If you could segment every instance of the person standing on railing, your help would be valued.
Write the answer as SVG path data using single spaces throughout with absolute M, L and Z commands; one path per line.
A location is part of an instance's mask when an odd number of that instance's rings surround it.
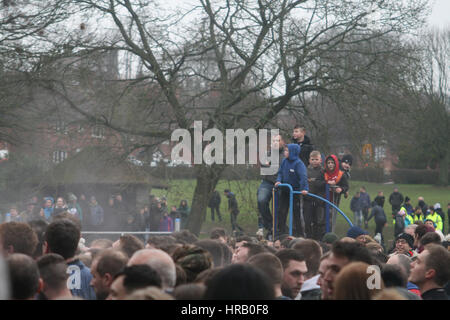
M 278 173 L 277 180 L 275 187 L 282 183 L 290 184 L 294 191 L 299 191 L 305 196 L 308 192 L 309 188 L 308 183 L 307 170 L 302 160 L 300 160 L 299 156 L 301 149 L 299 145 L 295 144 L 288 144 L 284 151 L 285 158 L 282 163 Z M 288 214 L 290 194 L 290 190 L 284 187 L 280 191 L 277 220 L 277 235 L 285 234 L 287 233 L 286 220 Z M 302 223 L 300 213 L 300 194 L 294 194 L 293 199 L 293 236 L 304 236 L 302 229 Z
M 305 228 L 306 236 L 315 240 L 320 241 L 326 232 L 326 223 L 324 206 L 324 202 L 308 196 L 304 200 L 304 208 Z M 309 190 L 310 193 L 317 195 L 321 197 L 325 197 L 325 187 L 324 172 L 321 164 L 322 162 L 320 151 L 313 150 L 310 154 L 309 164 L 307 171 Z
M 300 146 L 299 160 L 300 158 L 304 164 L 306 168 L 309 164 L 310 153 L 314 150 L 314 147 L 310 139 L 306 134 L 306 129 L 304 126 L 300 125 L 295 125 L 294 130 L 293 128 L 292 142 Z
M 348 191 L 349 187 L 347 178 L 343 171 L 339 170 L 339 162 L 337 157 L 333 153 L 332 155 L 327 156 L 325 162 L 325 172 L 324 176 L 325 180 L 329 186 L 329 195 L 328 193 L 329 201 L 332 202 L 335 206 L 339 207 L 340 200 L 341 194 L 344 194 Z M 335 208 L 331 208 L 331 232 L 335 232 L 336 221 L 337 211 Z
M 257 202 L 259 214 L 262 219 L 262 223 L 267 233 L 265 237 L 269 239 L 272 235 L 273 223 L 273 213 L 271 212 L 270 205 L 271 200 L 274 201 L 272 198 L 274 185 L 276 181 L 278 173 L 271 175 L 263 175 L 261 183 L 257 191 Z M 284 139 L 281 135 L 277 135 L 272 138 L 271 145 L 271 149 L 278 150 L 278 162 L 277 173 L 282 162 L 284 155 L 284 149 L 285 143 Z M 264 168 L 275 164 L 269 162 L 259 164 Z M 269 158 L 271 155 L 271 151 L 269 151 L 268 156 Z

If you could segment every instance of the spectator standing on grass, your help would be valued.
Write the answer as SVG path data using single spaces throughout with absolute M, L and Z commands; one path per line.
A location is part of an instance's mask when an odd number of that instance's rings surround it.
M 361 209 L 363 214 L 364 220 L 364 228 L 367 229 L 368 229 L 368 223 L 367 223 L 369 211 L 371 204 L 370 196 L 366 191 L 366 189 L 363 185 L 360 189 L 360 193 Z
M 178 210 L 179 213 L 181 218 L 181 229 L 185 229 L 190 213 L 190 208 L 189 208 L 187 200 L 181 200 L 180 204 L 177 210 Z
M 384 209 L 385 197 L 383 191 L 379 190 L 377 195 L 374 200 L 374 203 L 378 204 L 378 205 Z
M 36 220 L 40 218 L 38 212 L 34 209 L 36 208 L 36 204 L 32 202 L 28 202 L 27 205 L 26 210 L 22 211 L 19 215 L 22 221 L 24 222 L 28 222 L 34 220 Z
M 368 222 L 373 216 L 376 224 L 375 232 L 374 236 L 375 236 L 380 233 L 380 243 L 384 248 L 384 245 L 383 228 L 387 226 L 387 218 L 385 213 L 383 209 L 378 203 L 374 201 L 374 205 L 368 218 L 366 223 L 368 224 Z
M 231 223 L 232 231 L 235 232 L 238 230 L 243 233 L 243 229 L 238 225 L 237 221 L 237 217 L 240 211 L 239 212 L 238 202 L 237 202 L 235 194 L 228 189 L 225 189 L 224 192 L 225 195 L 228 199 L 228 210 L 230 214 Z
M 5 218 L 5 222 L 26 222 L 23 217 L 24 216 L 19 215 L 18 209 L 17 206 L 14 205 L 10 207 L 9 212 L 5 214 L 6 215 L 4 216 L 9 218 Z
M 173 224 L 174 224 L 171 217 L 170 217 L 168 212 L 166 211 L 165 211 L 162 218 L 161 218 L 159 227 L 159 231 L 166 232 L 172 232 L 173 230 Z
M 419 196 L 418 199 L 418 205 L 421 209 L 422 210 L 422 214 L 425 216 L 427 215 L 428 207 L 429 206 L 425 203 L 424 198 L 425 197 Z
M 393 191 L 389 197 L 389 203 L 391 204 L 392 208 L 392 216 L 395 221 L 395 216 L 396 216 L 398 211 L 399 211 L 404 200 L 404 198 L 402 194 L 399 191 L 397 187 L 395 187 Z
M 417 206 L 412 214 L 413 219 L 413 223 L 417 224 L 420 221 L 422 224 L 424 221 L 424 216 L 421 208 Z
M 447 209 L 448 225 L 448 230 L 450 234 L 450 201 L 447 205 Z
M 434 224 L 434 228 L 442 232 L 443 230 L 443 222 L 441 216 L 436 212 L 435 211 L 433 206 L 429 206 L 428 211 L 425 217 L 425 221 L 427 220 L 431 220 Z
M 437 214 L 441 217 L 442 223 L 442 229 L 441 231 L 445 234 L 444 232 L 445 228 L 445 215 L 443 211 L 442 210 L 440 203 L 436 203 L 434 206 L 434 209 Z
M 411 204 L 411 199 L 407 196 L 405 197 L 405 201 L 403 205 L 403 206 L 406 210 L 408 215 L 411 215 L 412 216 L 414 212 L 414 209 L 412 205 Z
M 121 194 L 116 194 L 114 201 L 114 206 L 116 215 L 116 219 L 118 226 L 126 226 L 129 215 L 129 209 L 127 205 L 124 201 Z
M 68 198 L 69 203 L 68 204 L 68 209 L 67 211 L 78 218 L 82 224 L 85 217 L 83 217 L 83 212 L 82 209 L 77 201 L 79 199 L 73 193 L 69 193 Z M 86 212 L 84 213 L 85 215 L 86 213 Z
M 43 213 L 46 221 L 50 221 L 52 216 L 53 216 L 54 206 L 54 199 L 51 197 L 45 197 L 44 200 Z
M 58 215 L 68 211 L 68 207 L 64 198 L 62 197 L 58 197 L 55 204 L 52 217 L 58 216 Z M 78 216 L 77 218 L 79 218 Z
M 399 210 L 395 216 L 394 219 L 394 237 L 404 232 L 407 222 L 405 222 L 406 218 L 406 210 Z
M 218 218 L 221 223 L 222 219 L 220 211 L 220 206 L 221 198 L 220 194 L 215 188 L 209 200 L 208 207 L 210 208 L 211 212 L 211 219 L 214 223 L 215 219 L 215 213 L 217 213 Z
M 84 230 L 89 230 L 89 216 L 90 212 L 88 200 L 86 198 L 85 193 L 84 195 L 83 193 L 79 195 L 78 204 L 80 207 L 81 211 L 84 216 L 83 215 L 82 225 Z
M 90 213 L 89 217 L 90 219 L 90 223 L 91 227 L 95 230 L 99 230 L 103 229 L 104 221 L 104 212 L 103 208 L 99 205 L 95 197 L 91 196 L 89 205 Z
M 362 225 L 363 220 L 362 205 L 361 200 L 360 193 L 359 191 L 354 194 L 351 200 L 350 207 L 351 210 L 354 214 L 354 225 L 361 227 Z

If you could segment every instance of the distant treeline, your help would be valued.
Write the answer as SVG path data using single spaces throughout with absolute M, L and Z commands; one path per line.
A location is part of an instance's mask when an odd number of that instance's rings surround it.
M 400 184 L 437 184 L 438 180 L 438 170 L 401 169 L 396 169 L 391 171 L 390 175 L 385 174 L 383 168 L 351 168 L 351 180 L 364 181 L 376 183 L 382 183 L 390 181 Z M 257 180 L 261 178 L 260 169 L 254 166 L 237 165 L 226 168 L 222 176 L 223 179 L 234 180 Z M 151 174 L 161 178 L 176 179 L 195 179 L 195 171 L 193 167 L 160 167 L 156 168 L 152 168 Z

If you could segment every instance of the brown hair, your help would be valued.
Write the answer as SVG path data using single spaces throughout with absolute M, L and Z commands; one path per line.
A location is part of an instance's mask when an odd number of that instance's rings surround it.
M 210 253 L 206 250 L 198 246 L 186 244 L 176 249 L 173 254 L 172 257 L 176 265 L 180 265 L 186 274 L 186 283 L 193 282 L 199 273 L 203 271 L 212 267 L 213 261 Z
M 128 258 L 124 252 L 120 250 L 112 249 L 106 249 L 102 252 L 101 252 L 97 258 L 97 265 L 96 269 L 99 274 L 103 276 L 107 273 L 113 277 L 120 272 L 125 268 L 128 261 Z
M 334 299 L 339 300 L 369 300 L 376 294 L 384 288 L 384 284 L 379 274 L 381 284 L 380 288 L 368 289 L 367 281 L 371 274 L 368 270 L 369 264 L 362 262 L 354 262 L 345 266 L 339 273 L 336 278 L 334 286 L 335 286 Z
M 321 155 L 319 151 L 315 150 L 310 153 L 310 158 L 315 157 L 321 157 Z
M 308 279 L 309 278 L 317 274 L 319 269 L 321 254 L 322 256 L 322 250 L 318 242 L 314 240 L 310 239 L 305 239 L 293 245 L 293 249 L 298 251 L 302 253 L 305 257 L 308 271 L 305 275 Z
M 22 253 L 32 257 L 38 243 L 38 239 L 36 234 L 31 227 L 27 223 L 17 222 L 9 222 L 0 224 L 0 241 L 5 249 L 6 251 L 9 245 L 13 247 L 13 253 Z
M 261 270 L 270 279 L 273 284 L 281 284 L 283 279 L 283 267 L 279 258 L 274 255 L 273 253 L 264 252 L 255 255 L 249 258 L 247 262 L 251 265 Z
M 141 249 L 144 249 L 144 244 L 140 239 L 133 235 L 129 234 L 125 234 L 120 237 L 120 249 L 127 254 L 128 258 L 132 258 L 131 257 L 134 253 L 135 252 Z
M 436 284 L 440 286 L 444 286 L 450 279 L 450 252 L 440 245 L 433 244 L 429 244 L 426 249 L 429 253 L 425 260 L 425 265 L 427 269 L 435 269 L 435 276 L 433 280 Z

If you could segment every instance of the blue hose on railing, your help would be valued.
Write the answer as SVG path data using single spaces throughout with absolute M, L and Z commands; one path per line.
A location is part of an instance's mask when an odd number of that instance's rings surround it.
M 285 184 L 283 183 L 274 188 L 274 190 L 279 187 L 288 187 L 290 191 L 289 210 L 289 235 L 292 235 L 293 213 L 293 194 L 301 194 L 300 190 L 295 192 L 290 184 Z M 309 196 L 320 200 L 330 205 L 338 211 L 346 220 L 350 226 L 350 227 L 354 226 L 350 220 L 341 209 L 331 202 L 330 201 L 319 196 L 311 193 L 309 193 L 305 196 Z M 276 216 L 276 208 L 274 205 L 274 221 L 276 221 L 275 214 Z M 275 232 L 275 227 L 274 229 L 274 234 Z M 275 196 L 272 198 L 275 199 Z M 273 237 L 275 236 L 273 233 Z

